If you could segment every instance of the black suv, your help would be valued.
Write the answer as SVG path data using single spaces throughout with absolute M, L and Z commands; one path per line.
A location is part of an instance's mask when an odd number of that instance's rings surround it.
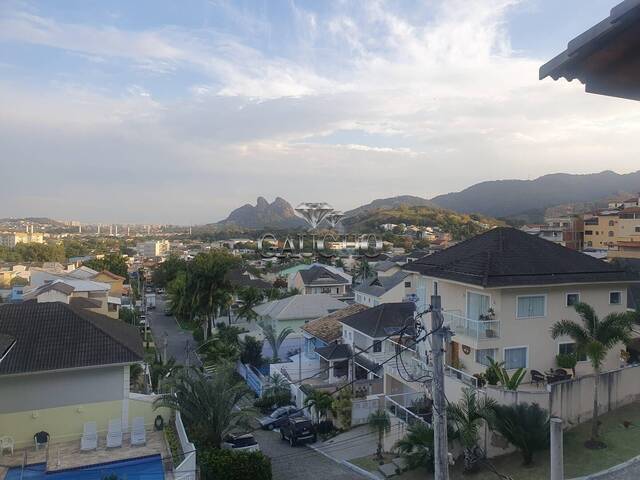
M 295 418 L 289 418 L 287 422 L 280 427 L 280 431 L 282 440 L 288 440 L 291 446 L 295 446 L 300 442 L 311 440 L 314 444 L 317 440 L 317 434 L 311 420 L 303 417 L 299 417 Z

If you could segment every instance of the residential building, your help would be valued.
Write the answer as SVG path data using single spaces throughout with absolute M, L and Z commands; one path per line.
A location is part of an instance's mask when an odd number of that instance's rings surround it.
M 354 288 L 355 302 L 369 306 L 376 306 L 385 303 L 401 302 L 411 300 L 415 294 L 415 287 L 411 273 L 404 271 L 399 271 L 391 275 L 387 276 L 384 275 L 366 279 Z
M 130 398 L 129 377 L 130 365 L 143 361 L 144 351 L 139 331 L 134 327 L 79 307 L 59 302 L 45 303 L 26 302 L 0 306 L 0 422 L 2 433 L 14 437 L 17 447 L 33 446 L 34 432 L 45 431 L 50 434 L 50 441 L 55 443 L 79 439 L 85 422 L 96 421 L 100 432 L 105 431 L 110 418 L 122 418 L 125 431 L 134 416 L 144 416 L 146 424 L 150 425 L 157 414 L 167 415 L 165 411 L 155 412 L 150 403 L 140 403 Z
M 351 285 L 351 277 L 333 267 L 316 264 L 307 269 L 303 269 L 296 272 L 292 280 L 292 288 L 298 289 L 303 295 L 316 294 L 325 294 L 337 297 L 347 297 L 348 289 Z
M 634 257 L 640 249 L 640 207 L 630 206 L 621 209 L 601 211 L 585 216 L 584 223 L 584 247 L 609 250 L 611 258 L 629 256 Z M 625 205 L 632 203 L 626 202 Z
M 41 244 L 44 243 L 44 234 L 40 232 L 35 232 L 32 231 L 28 232 L 8 232 L 0 233 L 0 245 L 5 247 L 14 248 L 17 244 L 22 243 L 37 243 Z
M 149 258 L 165 256 L 169 254 L 170 248 L 170 242 L 167 240 L 150 240 L 137 244 L 137 250 L 139 254 L 143 257 Z
M 232 287 L 236 290 L 243 288 L 252 287 L 261 290 L 267 290 L 273 288 L 273 285 L 248 271 L 241 269 L 231 269 L 225 278 L 231 283 Z
M 347 304 L 330 295 L 324 294 L 299 294 L 265 303 L 257 306 L 253 309 L 257 313 L 260 322 L 273 324 L 278 333 L 288 326 L 294 330 L 293 336 L 302 336 L 302 332 L 301 327 L 306 323 L 334 312 L 346 307 Z
M 626 311 L 628 286 L 639 283 L 638 275 L 594 258 L 511 228 L 496 228 L 450 248 L 407 265 L 405 269 L 416 273 L 418 308 L 424 309 L 435 291 L 441 296 L 445 319 L 455 333 L 447 351 L 447 363 L 464 367 L 471 374 L 485 370 L 489 357 L 504 362 L 509 370 L 521 367 L 543 371 L 556 367 L 556 354 L 571 351 L 575 348 L 569 338 L 552 339 L 549 333 L 551 326 L 560 319 L 579 320 L 573 306 L 577 301 L 589 303 L 601 318 L 610 313 Z M 604 370 L 619 366 L 619 349 L 611 349 L 604 362 Z M 580 361 L 577 368 L 578 372 L 591 372 L 590 362 Z

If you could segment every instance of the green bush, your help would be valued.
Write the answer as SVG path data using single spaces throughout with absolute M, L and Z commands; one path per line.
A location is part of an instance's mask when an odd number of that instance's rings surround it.
M 254 407 L 258 408 L 261 412 L 265 413 L 272 409 L 291 404 L 291 396 L 289 392 L 284 392 L 279 394 L 273 395 L 264 396 L 254 401 Z
M 198 453 L 198 457 L 201 475 L 201 480 L 272 480 L 271 461 L 260 452 L 234 452 L 230 450 L 218 449 L 208 449 Z
M 194 340 L 197 344 L 201 344 L 203 342 L 204 338 L 204 334 L 202 329 L 198 327 L 193 330 L 192 336 L 193 335 Z
M 577 362 L 577 357 L 573 352 L 568 354 L 558 354 L 556 357 L 556 362 L 558 367 L 564 369 L 569 369 L 573 372 L 575 377 L 575 369 Z

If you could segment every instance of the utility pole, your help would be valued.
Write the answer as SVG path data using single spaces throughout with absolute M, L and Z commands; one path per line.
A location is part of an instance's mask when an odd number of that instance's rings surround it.
M 563 461 L 563 436 L 562 419 L 557 417 L 552 417 L 550 420 L 550 462 L 551 462 L 550 466 L 551 480 L 564 480 Z
M 444 389 L 444 347 L 450 335 L 448 327 L 443 326 L 444 320 L 441 309 L 441 299 L 436 289 L 431 297 L 432 310 L 431 314 L 432 324 L 432 350 L 433 370 L 432 389 L 433 411 L 434 445 L 435 480 L 449 480 L 448 463 L 448 450 L 446 404 Z

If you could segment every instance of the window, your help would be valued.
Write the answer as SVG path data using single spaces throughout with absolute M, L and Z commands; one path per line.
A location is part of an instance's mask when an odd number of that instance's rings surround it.
M 609 221 L 609 226 L 614 226 L 615 224 L 616 223 L 612 220 Z
M 574 354 L 576 351 L 576 344 L 572 342 L 566 342 L 564 343 L 560 343 L 558 349 L 558 353 L 561 355 Z M 578 361 L 582 362 L 587 360 L 586 354 L 582 353 L 578 357 Z
M 622 296 L 621 292 L 617 291 L 613 292 L 609 292 L 609 303 L 613 305 L 617 305 L 621 304 L 621 300 Z
M 527 353 L 528 347 L 512 347 L 504 349 L 504 355 L 505 369 L 527 368 Z
M 471 292 L 467 292 L 467 317 L 472 320 L 480 320 L 481 316 L 487 314 L 490 307 L 490 296 Z
M 566 296 L 566 306 L 569 307 L 573 306 L 578 303 L 580 302 L 580 295 L 577 293 L 568 293 Z
M 405 281 L 404 284 L 405 288 L 411 288 L 411 282 L 409 281 Z
M 327 287 L 323 287 L 322 289 L 321 287 L 321 293 L 326 294 L 330 294 L 331 292 L 331 288 Z
M 482 365 L 486 366 L 490 366 L 489 359 L 497 360 L 497 353 L 498 355 L 497 349 L 481 349 L 476 351 L 475 358 L 476 362 Z
M 635 231 L 636 233 L 640 233 L 640 227 L 635 227 Z
M 378 353 L 382 352 L 382 342 L 377 340 L 373 342 L 373 351 L 374 353 Z
M 614 231 L 609 231 L 608 234 L 609 237 L 614 237 Z
M 585 235 L 593 235 L 593 231 L 591 230 L 587 230 L 583 233 L 585 233 Z
M 517 297 L 517 318 L 529 318 L 544 317 L 546 314 L 546 295 L 531 295 L 529 296 L 521 296 Z

